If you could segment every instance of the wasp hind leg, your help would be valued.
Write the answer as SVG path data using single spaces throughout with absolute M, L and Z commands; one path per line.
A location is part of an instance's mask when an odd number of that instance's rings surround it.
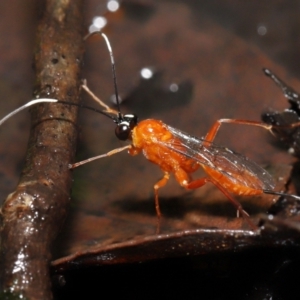
M 210 178 L 205 177 L 203 178 L 197 179 L 193 181 L 188 183 L 185 187 L 188 189 L 195 189 L 199 188 L 203 186 L 207 183 L 209 182 L 213 184 L 223 193 L 236 209 L 237 211 L 238 217 L 240 213 L 246 221 L 248 223 L 252 230 L 256 231 L 257 230 L 257 226 L 253 223 L 249 216 L 249 214 L 245 211 L 240 203 L 232 197 L 230 193 L 221 185 L 216 181 Z

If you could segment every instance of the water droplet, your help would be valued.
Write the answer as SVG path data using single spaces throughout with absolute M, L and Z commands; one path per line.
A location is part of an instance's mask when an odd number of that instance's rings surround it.
M 101 16 L 97 16 L 93 18 L 92 23 L 89 28 L 89 32 L 91 33 L 97 31 L 99 31 L 106 26 L 107 22 L 107 19 L 105 17 Z
M 110 96 L 110 102 L 114 104 L 115 106 L 117 104 L 116 97 L 114 94 Z M 122 103 L 122 99 L 119 95 L 118 97 L 119 103 Z
M 257 27 L 257 33 L 262 36 L 266 35 L 267 31 L 267 27 L 263 24 L 259 24 Z
M 146 68 L 142 68 L 140 72 L 141 77 L 144 79 L 148 79 L 152 78 L 154 73 L 152 69 L 150 68 L 144 67 Z
M 170 91 L 175 93 L 176 92 L 179 90 L 179 86 L 175 83 L 171 83 L 173 84 L 170 84 L 169 89 Z
M 107 3 L 107 9 L 112 12 L 114 12 L 118 10 L 120 6 L 119 2 L 115 0 L 109 0 Z
M 45 88 L 45 92 L 48 97 L 51 93 L 52 88 L 51 85 L 46 85 Z

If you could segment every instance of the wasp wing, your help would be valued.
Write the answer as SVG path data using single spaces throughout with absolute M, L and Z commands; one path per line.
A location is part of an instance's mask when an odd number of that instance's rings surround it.
M 167 125 L 167 129 L 171 132 L 174 138 L 169 141 L 160 141 L 159 143 L 168 148 L 189 158 L 193 159 L 199 163 L 218 171 L 228 178 L 234 183 L 250 187 L 255 189 L 272 190 L 274 187 L 273 179 L 269 173 L 257 164 L 248 158 L 225 147 L 216 146 L 216 145 L 201 138 L 199 139 L 172 127 Z M 250 180 L 251 178 L 255 178 L 255 180 Z

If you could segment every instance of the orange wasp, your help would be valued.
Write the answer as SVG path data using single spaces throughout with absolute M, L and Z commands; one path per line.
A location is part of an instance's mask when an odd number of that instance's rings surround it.
M 240 195 L 259 195 L 265 193 L 279 195 L 284 194 L 273 191 L 274 183 L 270 174 L 250 159 L 229 149 L 213 144 L 214 139 L 222 123 L 231 123 L 258 126 L 271 131 L 274 126 L 259 122 L 233 119 L 219 119 L 212 127 L 204 138 L 197 138 L 172 127 L 159 120 L 149 119 L 138 122 L 137 116 L 132 114 L 121 114 L 116 80 L 115 64 L 111 47 L 107 37 L 102 33 L 107 45 L 111 59 L 114 87 L 118 110 L 113 110 L 93 94 L 84 81 L 82 88 L 96 101 L 106 109 L 102 111 L 97 111 L 111 118 L 116 124 L 115 134 L 120 141 L 130 141 L 130 145 L 125 146 L 74 164 L 70 164 L 68 168 L 74 168 L 100 158 L 111 156 L 127 149 L 130 155 L 134 156 L 142 152 L 149 161 L 159 166 L 165 175 L 154 185 L 155 207 L 158 220 L 158 224 L 161 217 L 159 203 L 158 190 L 165 186 L 172 173 L 180 185 L 187 189 L 196 189 L 208 183 L 212 183 L 227 197 L 237 210 L 246 220 L 252 229 L 257 229 L 241 205 L 231 194 Z M 190 175 L 200 168 L 201 166 L 208 176 L 193 180 Z M 89 109 L 96 110 L 90 107 L 82 106 Z
M 29 106 L 43 102 L 53 102 L 77 106 L 98 112 L 112 119 L 116 124 L 115 134 L 119 140 L 124 141 L 129 140 L 131 144 L 88 159 L 74 164 L 68 164 L 71 169 L 100 158 L 111 156 L 127 149 L 129 154 L 133 156 L 142 152 L 149 161 L 159 166 L 165 175 L 154 185 L 155 207 L 158 220 L 157 232 L 159 228 L 161 214 L 159 203 L 158 190 L 166 185 L 172 173 L 180 185 L 187 189 L 196 189 L 208 183 L 212 183 L 226 196 L 248 223 L 253 230 L 257 229 L 241 205 L 232 195 L 259 195 L 264 193 L 269 194 L 291 196 L 299 201 L 300 197 L 274 191 L 274 183 L 270 174 L 250 159 L 227 148 L 216 146 L 213 142 L 222 123 L 229 123 L 249 125 L 261 127 L 271 131 L 278 126 L 266 124 L 261 122 L 232 119 L 221 119 L 215 122 L 204 138 L 197 138 L 172 127 L 159 120 L 149 119 L 138 122 L 137 116 L 132 114 L 121 114 L 116 79 L 115 65 L 112 50 L 107 37 L 102 33 L 108 47 L 112 66 L 114 87 L 118 110 L 117 111 L 109 107 L 93 94 L 84 81 L 82 88 L 105 109 L 100 110 L 87 106 L 54 99 L 39 99 L 33 100 L 15 110 L 0 120 L 0 125 L 10 117 Z M 209 176 L 193 180 L 190 175 L 201 167 Z M 300 126 L 299 122 L 287 126 L 292 127 Z

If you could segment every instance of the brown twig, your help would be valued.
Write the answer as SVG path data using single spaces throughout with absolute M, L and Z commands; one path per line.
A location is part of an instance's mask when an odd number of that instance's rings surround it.
M 68 164 L 73 161 L 75 152 L 77 108 L 59 104 L 43 104 L 32 108 L 32 126 L 25 164 L 19 184 L 14 192 L 8 196 L 2 208 L 3 225 L 2 230 L 2 273 L 3 289 L 7 295 L 11 293 L 24 296 L 28 299 L 52 299 L 49 272 L 49 265 L 51 256 L 50 247 L 64 221 L 70 200 L 71 178 L 71 173 L 68 168 Z M 37 41 L 34 61 L 36 76 L 36 82 L 35 93 L 36 97 L 46 97 L 75 102 L 79 102 L 80 82 L 80 68 L 83 50 L 82 33 L 82 0 L 47 0 L 44 9 L 44 13 L 38 28 Z

